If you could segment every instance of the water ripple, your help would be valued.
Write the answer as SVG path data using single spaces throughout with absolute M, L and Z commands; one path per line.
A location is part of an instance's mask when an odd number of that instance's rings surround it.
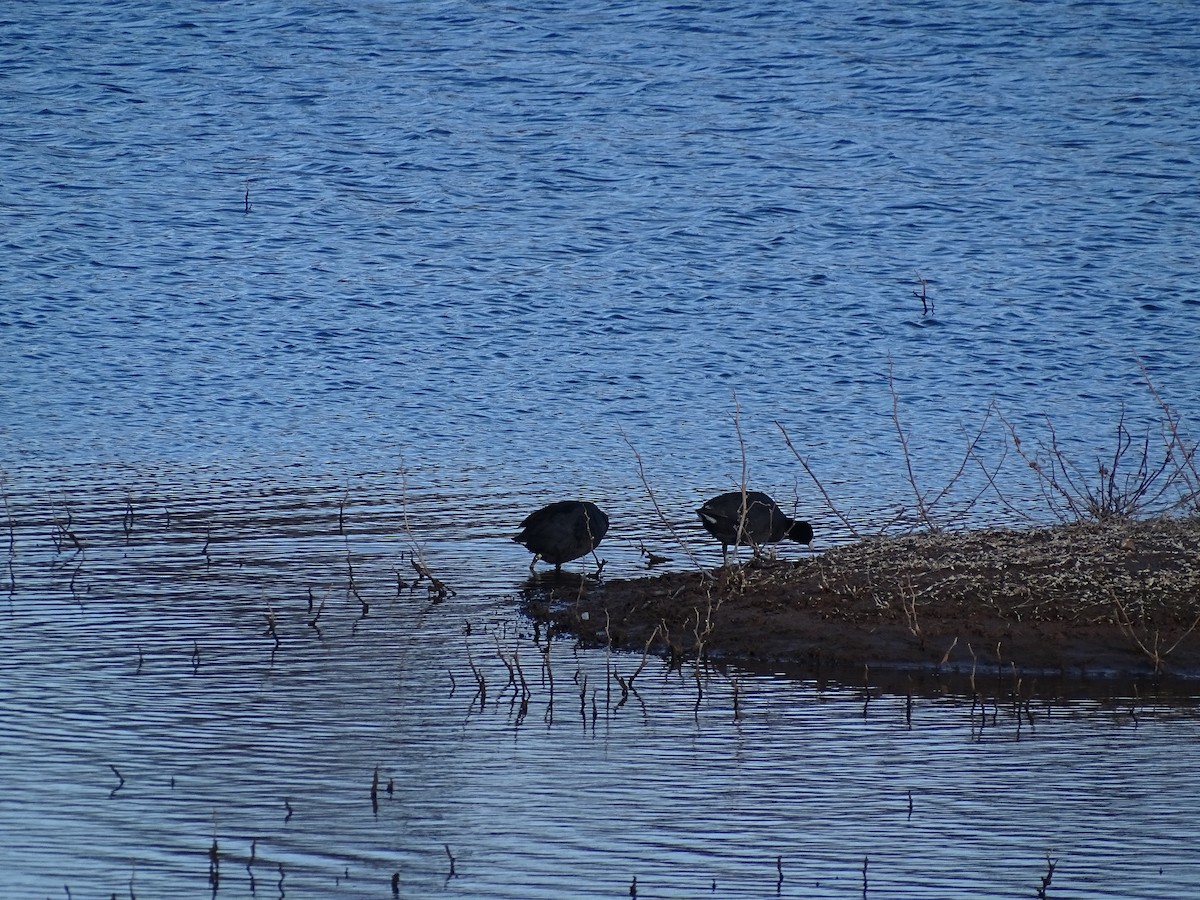
M 1160 2 L 1027 8 L 951 2 L 891 11 L 823 1 L 801 15 L 785 5 L 555 4 L 512 10 L 438 3 L 324 9 L 262 1 L 200 9 L 31 3 L 0 22 L 3 307 L 0 311 L 0 481 L 13 531 L 1 659 L 7 780 L 0 792 L 8 892 L 211 893 L 205 855 L 218 838 L 223 888 L 329 896 L 379 896 L 395 871 L 406 894 L 511 897 L 625 895 L 635 874 L 646 896 L 759 896 L 778 893 L 821 897 L 861 892 L 863 857 L 872 891 L 907 896 L 1030 894 L 1056 854 L 1055 889 L 1093 896 L 1183 896 L 1199 878 L 1184 846 L 1189 722 L 1147 714 L 1138 727 L 1100 707 L 1023 734 L 968 726 L 962 706 L 922 702 L 912 732 L 891 700 L 864 718 L 855 694 L 745 676 L 742 718 L 730 718 L 730 683 L 714 679 L 698 703 L 688 678 L 648 669 L 639 698 L 615 710 L 607 657 L 554 644 L 558 691 L 552 716 L 541 681 L 525 714 L 500 657 L 539 660 L 513 609 L 529 557 L 506 537 L 530 509 L 564 495 L 596 498 L 616 523 L 604 551 L 613 575 L 643 572 L 639 543 L 682 560 L 648 494 L 709 564 L 717 551 L 695 533 L 697 501 L 739 483 L 744 449 L 753 481 L 811 516 L 823 541 L 846 540 L 781 440 L 779 420 L 840 503 L 864 519 L 888 519 L 913 502 L 892 420 L 891 375 L 919 484 L 945 484 L 992 401 L 1031 444 L 1050 420 L 1074 460 L 1108 453 L 1121 409 L 1132 431 L 1157 434 L 1162 415 L 1138 368 L 1190 422 L 1199 388 L 1195 242 L 1196 11 Z M 437 605 L 414 580 L 417 550 L 459 594 Z M 1010 498 L 1037 512 L 1038 486 L 1009 470 Z M 372 813 L 368 792 L 376 766 L 394 791 Z M 468 654 L 494 688 L 476 704 Z M 972 522 L 1006 520 L 996 503 L 973 507 Z M 1004 429 L 982 440 L 999 460 Z

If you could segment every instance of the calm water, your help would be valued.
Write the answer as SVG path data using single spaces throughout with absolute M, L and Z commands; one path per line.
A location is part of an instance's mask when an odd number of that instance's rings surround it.
M 0 448 L 5 626 L 0 632 L 0 887 L 11 896 L 190 896 L 211 892 L 209 848 L 217 840 L 217 896 L 387 896 L 395 872 L 401 896 L 626 896 L 636 875 L 640 896 L 862 896 L 864 856 L 870 896 L 1031 896 L 1055 857 L 1051 896 L 1186 897 L 1200 881 L 1192 826 L 1200 767 L 1194 709 L 1149 698 L 972 707 L 969 698 L 916 698 L 910 728 L 905 698 L 745 673 L 670 673 L 651 660 L 624 706 L 612 670 L 627 676 L 641 660 L 539 643 L 515 610 L 528 556 L 505 538 L 532 507 L 567 494 L 599 500 L 615 522 L 603 549 L 613 575 L 640 572 L 639 541 L 684 563 L 645 488 L 706 562 L 717 558 L 692 526 L 695 502 L 741 479 L 743 441 L 752 481 L 813 518 L 821 545 L 847 538 L 782 440 L 779 420 L 837 502 L 862 522 L 914 505 L 894 424 L 889 367 L 918 483 L 945 484 L 992 403 L 1031 448 L 1055 434 L 1081 466 L 1111 450 L 1118 416 L 1158 446 L 1161 412 L 1139 368 L 1192 428 L 1200 411 L 1200 196 L 1198 192 L 1200 13 L 1187 3 L 927 3 L 866 12 L 857 4 L 290 4 L 262 3 L 26 4 L 0 10 Z M 1048 513 L 994 415 L 979 445 L 1018 513 L 991 496 L 970 508 L 969 523 Z M 411 583 L 416 552 L 457 592 L 439 604 Z M 965 510 L 985 479 L 973 463 L 938 515 Z

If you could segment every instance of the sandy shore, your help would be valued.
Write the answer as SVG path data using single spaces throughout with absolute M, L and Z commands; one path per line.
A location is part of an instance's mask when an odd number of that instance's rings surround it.
M 742 566 L 595 583 L 575 576 L 532 581 L 524 594 L 525 610 L 538 622 L 577 636 L 581 643 L 648 652 L 680 660 L 698 656 L 760 667 L 777 667 L 818 677 L 871 669 L 931 676 L 971 677 L 980 672 L 1008 671 L 1015 677 L 1200 679 L 1200 517 L 1136 522 L 1089 523 L 1028 530 L 992 530 L 874 538 L 793 559 L 761 559 Z

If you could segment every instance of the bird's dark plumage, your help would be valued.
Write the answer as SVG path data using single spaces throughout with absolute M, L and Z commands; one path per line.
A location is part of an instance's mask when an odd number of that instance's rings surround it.
M 750 545 L 756 548 L 764 544 L 777 542 L 787 538 L 805 544 L 812 542 L 813 532 L 810 523 L 789 518 L 767 494 L 756 491 L 745 491 L 745 510 L 743 514 L 743 492 L 736 491 L 722 494 L 705 502 L 697 511 L 703 527 L 722 544 L 723 557 L 730 545 Z
M 521 530 L 513 539 L 535 554 L 530 567 L 540 558 L 555 565 L 558 571 L 563 563 L 576 559 L 594 551 L 609 529 L 608 516 L 591 501 L 556 501 L 529 515 L 521 524 Z

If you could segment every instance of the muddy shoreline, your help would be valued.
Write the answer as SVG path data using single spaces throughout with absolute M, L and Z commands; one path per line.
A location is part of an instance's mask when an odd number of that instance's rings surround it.
M 973 686 L 977 679 L 1071 682 L 1145 682 L 1200 693 L 1200 517 L 1134 522 L 1087 523 L 1025 530 L 991 530 L 872 538 L 794 559 L 760 559 L 726 569 L 678 572 L 597 583 L 575 576 L 536 579 L 522 592 L 523 609 L 538 623 L 575 636 L 582 645 L 645 652 L 679 661 L 698 657 L 821 679 L 900 678 L 912 683 L 953 681 Z

